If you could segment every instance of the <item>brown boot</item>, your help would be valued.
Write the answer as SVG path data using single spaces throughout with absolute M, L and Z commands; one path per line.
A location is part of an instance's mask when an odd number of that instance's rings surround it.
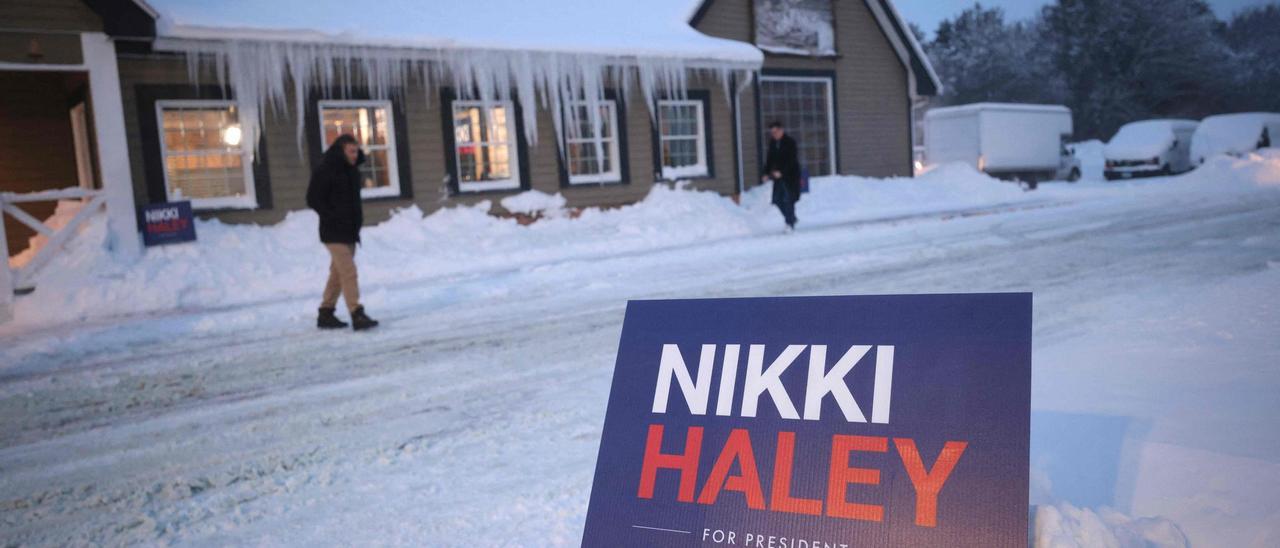
M 335 308 L 329 308 L 323 307 L 318 309 L 317 327 L 321 329 L 335 329 L 344 328 L 349 325 L 337 318 L 335 314 Z
M 361 305 L 351 311 L 352 323 L 353 330 L 359 331 L 373 328 L 378 326 L 379 322 L 371 318 L 366 314 L 363 306 Z

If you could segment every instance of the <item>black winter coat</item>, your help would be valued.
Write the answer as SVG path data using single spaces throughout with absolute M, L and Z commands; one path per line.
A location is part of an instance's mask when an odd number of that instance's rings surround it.
M 801 166 L 799 161 L 797 144 L 789 135 L 785 135 L 779 140 L 770 140 L 763 175 L 770 175 L 775 171 L 780 172 L 782 178 L 774 180 L 773 202 L 777 203 L 781 200 L 783 188 L 789 194 L 792 201 L 798 201 L 801 193 L 800 183 L 801 175 Z
M 319 229 L 320 240 L 324 243 L 335 243 L 354 244 L 360 241 L 360 231 L 363 224 L 363 215 L 361 197 L 362 176 L 358 166 L 365 162 L 363 150 L 359 154 L 356 165 L 350 165 L 346 160 L 341 146 L 331 146 L 324 154 L 322 160 L 313 170 L 306 195 L 307 205 L 318 213 L 320 218 Z

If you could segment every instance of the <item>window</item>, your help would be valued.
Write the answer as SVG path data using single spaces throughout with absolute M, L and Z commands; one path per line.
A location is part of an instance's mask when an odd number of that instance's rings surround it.
M 770 76 L 760 77 L 760 103 L 761 119 L 764 125 L 776 120 L 782 123 L 787 133 L 797 141 L 799 155 L 802 166 L 809 169 L 811 176 L 833 175 L 836 170 L 834 112 L 832 79 L 828 77 Z M 768 140 L 767 135 L 762 142 L 767 146 Z
M 463 192 L 516 189 L 520 189 L 519 168 L 519 156 L 516 138 L 516 128 L 513 108 L 510 102 L 491 103 L 487 106 L 478 101 L 454 101 L 452 109 L 453 114 L 454 142 L 459 190 Z
M 754 11 L 756 26 L 756 45 L 763 50 L 774 53 L 811 56 L 830 56 L 836 54 L 834 35 L 833 10 L 832 0 L 756 0 Z
M 160 145 L 167 199 L 171 201 L 190 200 L 195 209 L 233 208 L 257 208 L 250 151 L 244 142 L 240 120 L 241 111 L 233 101 L 156 101 L 156 108 L 161 134 Z
M 704 177 L 709 175 L 706 146 L 706 132 L 703 101 L 698 100 L 665 100 L 659 102 L 659 146 L 661 155 L 662 177 L 668 179 L 695 177 Z
M 361 165 L 363 197 L 392 197 L 401 195 L 396 153 L 395 132 L 391 103 L 387 101 L 320 101 L 318 107 L 320 119 L 322 151 L 341 135 L 349 134 L 356 138 L 366 155 L 366 162 Z
M 606 183 L 621 182 L 620 151 L 618 130 L 617 105 L 614 100 L 602 100 L 599 104 L 597 121 L 592 119 L 589 106 L 585 103 L 574 103 L 570 105 L 572 116 L 566 116 L 566 124 L 576 123 L 577 129 L 576 135 L 569 131 L 565 137 L 568 178 L 570 184 Z M 599 132 L 596 131 L 596 121 L 599 125 Z

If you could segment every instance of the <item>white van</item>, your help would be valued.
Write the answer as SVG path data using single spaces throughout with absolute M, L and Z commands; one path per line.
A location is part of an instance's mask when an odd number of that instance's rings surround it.
M 964 162 L 995 177 L 1024 181 L 1034 187 L 1037 182 L 1058 179 L 1077 180 L 1080 172 L 1079 164 L 1064 144 L 1073 132 L 1071 111 L 1065 106 L 989 103 L 931 109 L 925 115 L 925 160 L 930 166 L 951 162 Z
M 1280 146 L 1280 113 L 1238 113 L 1207 117 L 1202 121 L 1193 138 L 1191 152 L 1195 165 L 1203 164 L 1209 158 L 1219 155 L 1243 155 L 1261 148 Z
M 1105 169 L 1104 174 L 1107 180 L 1156 175 L 1170 175 L 1191 170 L 1194 166 L 1191 161 L 1191 142 L 1199 123 L 1191 120 L 1157 119 L 1129 123 L 1122 127 L 1104 148 Z

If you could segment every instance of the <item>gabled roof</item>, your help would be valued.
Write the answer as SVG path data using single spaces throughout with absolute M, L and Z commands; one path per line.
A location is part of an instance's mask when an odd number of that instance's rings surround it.
M 104 31 L 111 36 L 133 38 L 153 38 L 155 34 L 155 20 L 157 15 L 144 0 L 83 0 L 85 4 L 103 20 Z
M 907 57 L 905 61 L 912 73 L 916 75 L 916 94 L 922 96 L 934 96 L 940 94 L 942 87 L 940 80 L 918 41 L 890 0 L 865 0 L 869 5 L 874 4 L 886 14 L 887 23 L 877 18 L 886 36 L 903 46 Z M 698 0 L 688 19 L 690 26 L 696 26 L 706 14 L 714 0 Z
M 726 63 L 757 69 L 764 56 L 750 44 L 703 35 L 687 24 L 693 0 L 487 0 L 476 2 L 449 0 L 382 0 L 352 3 L 348 0 L 162 0 L 147 0 L 158 14 L 157 33 L 160 38 L 213 40 L 254 40 L 278 42 L 307 42 L 368 47 L 526 51 L 601 54 L 632 58 L 657 58 Z

